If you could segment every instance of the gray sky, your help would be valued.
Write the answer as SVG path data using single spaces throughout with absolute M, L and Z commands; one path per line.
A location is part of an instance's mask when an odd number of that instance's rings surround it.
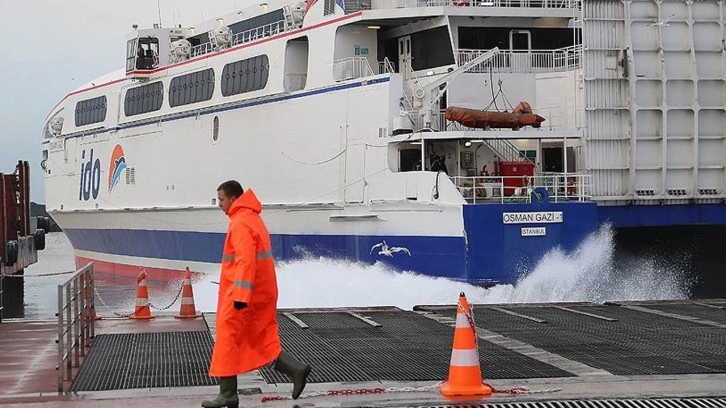
M 50 109 L 68 92 L 100 75 L 125 67 L 125 37 L 134 23 L 143 29 L 160 20 L 156 0 L 0 0 L 0 25 L 4 31 L 0 45 L 0 161 L 0 173 L 12 173 L 18 160 L 28 160 L 31 165 L 31 200 L 45 204 L 43 173 L 40 167 L 43 122 Z M 163 26 L 178 24 L 186 26 L 217 17 L 255 2 L 251 0 L 159 0 Z

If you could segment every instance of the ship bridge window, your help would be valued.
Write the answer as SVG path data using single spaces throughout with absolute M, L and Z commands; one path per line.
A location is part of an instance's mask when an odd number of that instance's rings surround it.
M 98 97 L 77 102 L 75 109 L 75 126 L 82 126 L 105 121 L 107 110 L 107 99 L 105 95 Z
M 215 82 L 213 69 L 211 68 L 205 70 L 179 76 L 173 78 L 170 83 L 169 96 L 169 105 L 174 107 L 204 101 L 211 100 L 214 90 Z
M 126 63 L 126 71 L 129 72 L 135 69 L 144 70 L 149 70 L 158 67 L 159 63 L 159 39 L 152 37 L 144 37 L 130 40 L 127 42 Z
M 260 55 L 255 57 L 231 63 L 224 66 L 221 78 L 221 88 L 223 96 L 228 96 L 264 89 L 268 81 L 269 61 L 267 55 Z
M 150 112 L 160 110 L 163 102 L 163 86 L 162 82 L 158 81 L 150 84 L 128 89 L 126 92 L 124 103 L 124 113 L 127 117 Z

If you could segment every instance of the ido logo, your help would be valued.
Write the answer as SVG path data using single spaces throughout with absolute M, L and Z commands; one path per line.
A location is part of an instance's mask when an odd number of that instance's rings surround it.
M 86 162 L 86 150 L 82 151 L 81 159 L 80 177 L 79 200 L 87 201 L 91 199 L 97 199 L 100 187 L 101 168 L 100 159 L 94 159 L 94 152 L 91 148 Z

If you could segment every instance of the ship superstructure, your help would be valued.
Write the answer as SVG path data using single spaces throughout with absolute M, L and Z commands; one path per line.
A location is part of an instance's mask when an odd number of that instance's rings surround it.
M 172 277 L 187 266 L 200 271 L 216 271 L 228 220 L 216 206 L 216 185 L 234 178 L 261 197 L 277 260 L 313 255 L 389 264 L 399 269 L 485 284 L 510 282 L 555 246 L 570 250 L 606 221 L 619 226 L 726 223 L 724 208 L 726 118 L 723 2 L 524 0 L 465 1 L 453 0 L 319 0 L 304 2 L 267 2 L 190 27 L 134 29 L 127 38 L 125 68 L 97 79 L 68 94 L 48 115 L 43 146 L 48 210 L 70 236 L 79 265 L 94 260 L 97 270 L 134 276 L 143 265 L 152 277 Z

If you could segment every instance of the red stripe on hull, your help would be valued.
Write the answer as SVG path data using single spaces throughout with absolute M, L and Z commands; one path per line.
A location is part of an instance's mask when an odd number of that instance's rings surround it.
M 116 263 L 75 256 L 76 269 L 80 269 L 92 261 L 94 265 L 94 271 L 99 273 L 116 276 L 136 279 L 138 277 L 142 267 L 141 265 L 136 265 Z M 144 266 L 146 271 L 148 280 L 167 282 L 178 281 L 183 280 L 184 270 L 169 269 L 163 268 L 156 268 Z M 204 274 L 192 270 L 192 278 L 199 276 L 203 276 Z

